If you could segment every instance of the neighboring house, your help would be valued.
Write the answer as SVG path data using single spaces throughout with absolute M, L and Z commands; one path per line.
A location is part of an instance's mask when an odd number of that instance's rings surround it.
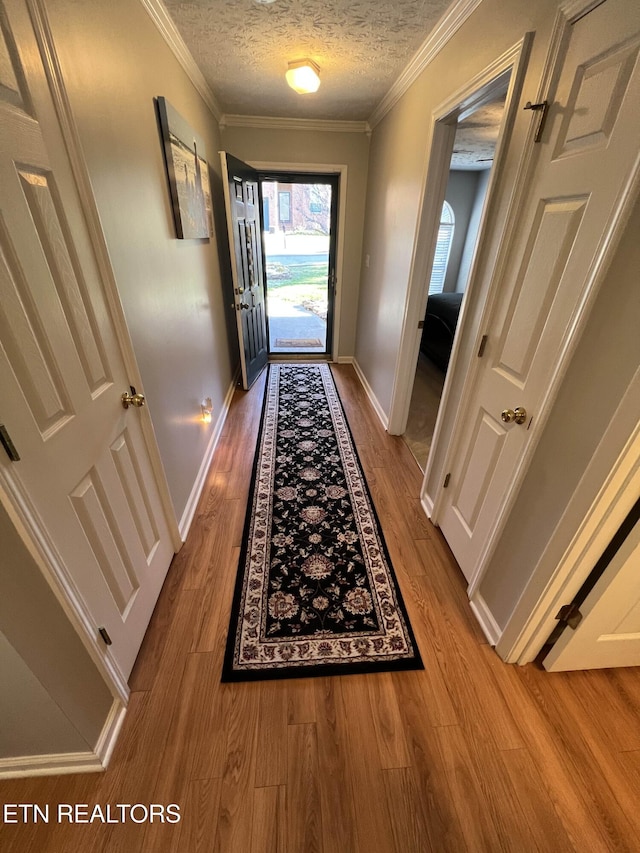
M 221 148 L 244 160 L 278 164 L 342 165 L 349 169 L 341 232 L 344 248 L 338 361 L 354 361 L 381 413 L 389 416 L 419 215 L 433 110 L 530 31 L 534 35 L 523 87 L 525 101 L 538 93 L 557 7 L 555 0 L 508 0 L 485 0 L 367 133 L 353 123 L 308 131 L 281 125 L 250 127 L 225 123 L 199 93 L 140 1 L 47 0 L 46 8 L 79 143 L 91 183 L 82 189 L 92 192 L 152 422 L 172 507 L 173 535 L 186 535 L 203 475 L 234 386 L 238 357 L 234 311 L 230 307 L 228 263 L 214 241 L 176 241 L 153 99 L 163 94 L 203 138 L 211 170 L 216 228 L 223 231 L 222 179 L 217 153 Z M 638 289 L 640 209 L 636 203 L 554 404 L 554 410 L 533 456 L 529 471 L 480 588 L 486 607 L 498 628 L 506 626 L 638 365 Z M 97 647 L 82 642 L 69 621 L 70 608 L 58 602 L 38 564 L 42 560 L 5 492 L 0 507 L 0 672 L 13 674 L 0 708 L 12 726 L 4 726 L 4 758 L 36 752 L 53 756 L 81 753 L 87 763 L 99 739 L 116 728 L 117 704 Z M 517 157 L 529 125 L 528 114 L 516 119 L 488 239 L 495 244 L 507 210 Z M 213 425 L 206 429 L 199 419 L 201 400 L 207 396 L 213 401 Z M 2 80 L 0 99 L 7 99 L 17 83 Z M 47 128 L 55 119 L 50 114 L 41 120 Z M 0 422 L 9 418 L 0 401 Z
M 263 227 L 265 231 L 283 231 L 293 233 L 303 233 L 328 235 L 330 219 L 330 187 L 325 184 L 303 184 L 269 181 L 263 183 Z

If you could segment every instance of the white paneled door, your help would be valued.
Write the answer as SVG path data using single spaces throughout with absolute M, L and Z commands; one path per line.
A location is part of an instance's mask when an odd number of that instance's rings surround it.
M 99 643 L 101 628 L 113 644 L 102 646 L 125 677 L 130 673 L 173 553 L 171 536 L 141 428 L 146 411 L 136 406 L 122 407 L 122 393 L 130 392 L 129 380 L 45 75 L 28 9 L 24 0 L 0 0 L 0 369 L 0 418 L 21 459 L 14 462 L 0 446 L 1 479 L 30 522 L 37 528 L 63 583 L 88 614 Z
M 488 343 L 479 366 L 478 379 L 457 444 L 458 449 L 438 521 L 467 579 L 472 582 L 503 506 L 504 499 L 530 441 L 532 420 L 536 420 L 560 355 L 572 334 L 574 321 L 581 310 L 618 205 L 635 171 L 640 149 L 640 70 L 638 60 L 640 45 L 640 5 L 632 0 L 608 0 L 572 25 L 533 176 L 497 286 L 500 296 L 488 329 Z

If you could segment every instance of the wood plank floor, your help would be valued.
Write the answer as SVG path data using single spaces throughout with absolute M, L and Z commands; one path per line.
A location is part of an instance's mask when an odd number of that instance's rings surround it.
M 224 685 L 219 681 L 264 382 L 235 396 L 188 541 L 173 562 L 134 671 L 129 710 L 109 768 L 105 773 L 0 782 L 0 803 L 179 804 L 182 818 L 179 824 L 69 825 L 42 824 L 0 828 L 2 853 L 110 853 L 219 851 L 226 853 L 395 853 L 528 851 L 640 851 L 640 677 L 638 669 L 549 674 L 532 665 L 522 668 L 504 665 L 487 644 L 469 609 L 463 579 L 441 535 L 424 516 L 418 500 L 421 473 L 403 441 L 384 433 L 350 365 L 333 368 L 425 664 L 425 671 Z

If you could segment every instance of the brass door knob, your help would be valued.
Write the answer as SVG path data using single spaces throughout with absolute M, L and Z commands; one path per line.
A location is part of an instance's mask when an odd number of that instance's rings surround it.
M 506 409 L 502 411 L 501 416 L 502 421 L 506 423 L 514 422 L 517 424 L 523 424 L 527 417 L 527 411 L 522 407 L 518 407 L 514 410 L 510 409 Z
M 126 410 L 129 406 L 140 407 L 145 406 L 145 398 L 143 394 L 139 394 L 133 386 L 130 386 L 130 393 L 125 392 L 121 396 L 122 405 Z

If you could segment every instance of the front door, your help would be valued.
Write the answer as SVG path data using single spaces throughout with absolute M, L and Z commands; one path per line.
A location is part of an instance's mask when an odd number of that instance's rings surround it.
M 128 377 L 63 140 L 59 129 L 25 0 L 8 0 L 0 6 L 0 161 L 0 420 L 21 459 L 0 447 L 0 482 L 25 520 L 36 531 L 69 597 L 76 598 L 89 616 L 97 643 L 101 627 L 113 645 L 102 645 L 126 678 L 131 670 L 173 554 L 172 541 L 139 420 L 148 412 L 135 406 L 124 409 L 120 395 L 130 391 Z
M 261 237 L 261 223 L 257 172 L 245 163 L 225 152 L 221 152 L 224 192 L 232 271 L 234 295 L 239 341 L 243 387 L 248 390 L 266 365 L 268 358 Z
M 531 439 L 530 427 L 544 401 L 557 359 L 572 334 L 572 327 L 590 287 L 590 278 L 619 203 L 627 189 L 640 146 L 640 71 L 638 61 L 640 45 L 640 5 L 622 0 L 609 0 L 572 25 L 557 87 L 525 205 L 518 215 L 522 223 L 513 239 L 497 286 L 500 297 L 488 330 L 488 339 L 476 386 L 465 422 L 456 442 L 458 449 L 438 521 L 467 579 L 473 581 L 485 547 L 500 515 L 505 495 Z

